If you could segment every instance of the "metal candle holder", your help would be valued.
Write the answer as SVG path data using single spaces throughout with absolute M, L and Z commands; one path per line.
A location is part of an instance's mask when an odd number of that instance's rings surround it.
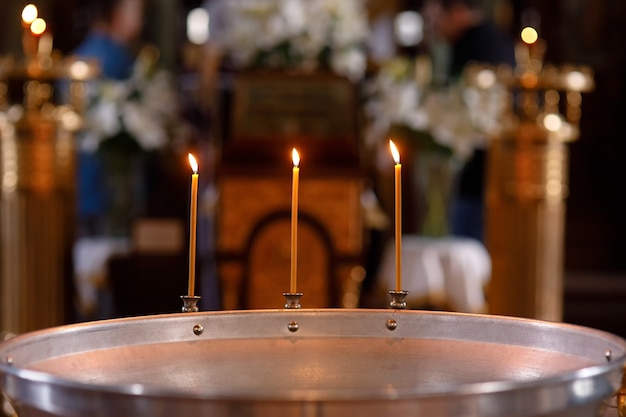
M 183 313 L 198 312 L 199 310 L 197 304 L 201 298 L 201 296 L 196 296 L 184 295 L 180 297 L 183 301 L 183 305 L 182 310 Z
M 391 297 L 390 308 L 398 310 L 407 308 L 406 298 L 410 291 L 402 290 L 399 291 L 389 291 Z
M 284 292 L 283 294 L 284 298 L 285 296 L 286 302 L 284 306 L 285 309 L 299 309 L 301 308 L 300 299 L 303 295 L 304 294 L 300 292 L 292 293 L 288 292 Z

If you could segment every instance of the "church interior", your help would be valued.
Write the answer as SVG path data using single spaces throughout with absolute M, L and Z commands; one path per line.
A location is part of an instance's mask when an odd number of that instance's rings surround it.
M 473 317 L 513 317 L 555 324 L 572 324 L 626 338 L 626 196 L 620 158 L 626 155 L 626 79 L 626 3 L 618 1 L 462 0 L 54 0 L 40 1 L 4 0 L 0 29 L 0 344 L 18 335 L 75 324 L 89 325 L 120 318 L 145 318 L 182 313 L 283 309 L 397 310 L 466 313 Z M 626 378 L 622 388 L 620 413 L 626 413 Z M 286 415 L 327 415 L 319 410 Z M 299 323 L 290 322 L 289 332 L 297 332 Z M 17 416 L 7 403 L 6 416 Z

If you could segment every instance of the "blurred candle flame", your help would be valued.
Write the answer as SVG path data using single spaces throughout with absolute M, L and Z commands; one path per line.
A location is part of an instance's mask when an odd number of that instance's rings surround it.
M 538 35 L 537 30 L 532 27 L 528 26 L 524 28 L 523 28 L 520 34 L 521 38 L 523 42 L 529 45 L 535 43 L 538 39 Z
M 295 148 L 293 148 L 292 153 L 292 159 L 294 167 L 298 167 L 299 166 L 300 158 L 299 154 Z
M 21 15 L 22 21 L 24 24 L 28 26 L 32 24 L 38 16 L 38 10 L 36 6 L 32 4 L 27 4 L 24 8 Z
M 40 18 L 37 18 L 31 23 L 30 28 L 31 32 L 35 35 L 40 35 L 44 33 L 46 29 L 47 25 L 44 19 Z

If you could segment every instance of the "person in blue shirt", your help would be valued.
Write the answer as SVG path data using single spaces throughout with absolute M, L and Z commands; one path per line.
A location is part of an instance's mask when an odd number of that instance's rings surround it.
M 98 60 L 103 77 L 121 80 L 130 77 L 134 61 L 134 55 L 132 51 L 132 46 L 138 39 L 143 26 L 143 0 L 94 0 L 92 10 L 94 17 L 92 26 L 86 37 L 73 52 L 76 56 Z
M 133 51 L 133 45 L 139 38 L 143 25 L 143 0 L 93 0 L 89 10 L 93 15 L 91 27 L 86 37 L 76 48 L 73 52 L 75 56 L 85 59 L 93 59 L 99 64 L 102 78 L 108 79 L 123 80 L 129 77 L 132 73 L 135 57 Z M 107 193 L 104 175 L 103 161 L 97 152 L 80 151 L 78 157 L 78 180 L 77 184 L 78 204 L 79 235 L 98 235 L 107 233 L 103 218 L 110 197 Z

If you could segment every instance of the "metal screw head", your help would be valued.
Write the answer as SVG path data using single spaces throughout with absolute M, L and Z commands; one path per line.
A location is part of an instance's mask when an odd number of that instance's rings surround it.
M 299 329 L 299 325 L 297 322 L 293 321 L 290 321 L 288 325 L 288 330 L 291 332 L 295 332 Z
M 388 330 L 392 331 L 396 329 L 397 327 L 397 322 L 393 319 L 388 319 L 385 324 Z
M 204 329 L 202 325 L 198 324 L 195 324 L 193 328 L 193 332 L 196 336 L 200 336 L 203 333 Z

